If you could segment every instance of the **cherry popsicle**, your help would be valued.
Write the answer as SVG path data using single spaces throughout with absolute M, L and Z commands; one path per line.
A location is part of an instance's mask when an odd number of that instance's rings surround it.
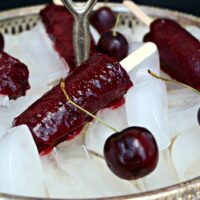
M 65 82 L 68 94 L 73 101 L 93 114 L 106 107 L 110 106 L 117 101 L 120 100 L 127 91 L 132 85 L 132 84 L 126 71 L 120 66 L 122 65 L 128 72 L 138 63 L 133 61 L 136 59 L 138 61 L 144 57 L 138 57 L 138 53 L 134 53 L 129 56 L 119 63 L 114 59 L 105 55 L 100 54 L 96 54 L 91 57 L 66 78 Z M 40 152 L 44 151 L 55 146 L 62 141 L 71 139 L 78 134 L 77 130 L 81 129 L 91 118 L 67 102 L 61 90 L 59 84 L 51 90 L 33 104 L 19 116 L 14 120 L 14 126 L 25 124 L 29 127 L 37 146 Z M 150 43 L 141 47 L 143 52 L 149 52 L 154 45 Z
M 40 12 L 40 16 L 45 27 L 46 31 L 53 42 L 56 50 L 59 54 L 67 63 L 69 65 L 70 71 L 73 71 L 76 66 L 75 54 L 73 44 L 72 34 L 73 28 L 73 17 L 69 11 L 63 6 L 59 5 L 49 4 Z M 91 36 L 91 45 L 90 54 L 96 52 L 96 49 L 94 41 Z
M 9 99 L 13 99 L 13 100 L 17 99 L 17 98 L 25 95 L 27 90 L 31 87 L 30 86 L 28 80 L 29 76 L 29 72 L 27 66 L 16 59 L 12 57 L 6 53 L 2 51 L 0 53 L 0 95 L 5 95 L 9 97 Z
M 200 88 L 200 42 L 188 32 L 177 23 L 175 21 L 168 19 L 159 19 L 153 20 L 148 16 L 134 3 L 130 1 L 124 1 L 124 5 L 128 7 L 144 24 L 150 27 L 150 32 L 145 36 L 144 40 L 145 42 L 149 41 L 154 42 L 157 46 L 160 54 L 161 66 L 162 70 L 167 73 L 173 78 L 177 80 L 193 87 L 199 90 Z

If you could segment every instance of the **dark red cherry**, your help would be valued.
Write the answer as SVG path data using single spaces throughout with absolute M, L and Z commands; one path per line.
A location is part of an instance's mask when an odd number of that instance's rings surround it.
M 107 32 L 113 28 L 115 24 L 115 16 L 111 9 L 108 7 L 104 6 L 97 10 L 92 13 L 90 18 L 90 22 L 101 35 L 106 32 Z
M 115 58 L 119 61 L 120 61 L 128 55 L 128 43 L 126 39 L 121 33 L 117 32 L 116 31 L 114 35 L 114 32 L 112 31 L 106 32 L 108 33 L 103 34 L 99 41 L 97 46 L 97 50 L 102 53 L 104 53 L 110 56 Z
M 121 132 L 116 133 L 109 137 L 106 142 L 104 148 L 104 156 L 107 164 L 111 171 L 119 177 L 123 179 L 129 180 L 133 180 L 141 178 L 147 175 L 153 171 L 156 167 L 158 162 L 158 148 L 155 140 L 151 133 L 147 129 L 139 127 L 131 127 L 126 129 Z
M 2 34 L 0 32 L 0 51 L 3 51 L 4 47 L 4 38 Z
M 199 125 L 200 125 L 200 108 L 198 111 L 197 117 Z

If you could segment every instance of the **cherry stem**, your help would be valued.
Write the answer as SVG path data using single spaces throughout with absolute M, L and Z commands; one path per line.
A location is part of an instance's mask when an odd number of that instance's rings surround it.
M 105 160 L 104 156 L 103 156 L 98 153 L 94 151 L 89 149 L 86 147 L 86 150 L 91 154 L 104 160 Z
M 83 108 L 78 105 L 70 99 L 65 89 L 65 82 L 62 78 L 60 82 L 60 87 L 64 94 L 68 102 L 72 104 L 72 105 L 76 107 L 80 110 L 93 118 L 105 126 L 109 128 L 113 131 L 115 132 L 119 132 L 119 131 L 108 124 L 104 121 L 99 118 Z
M 187 88 L 200 95 L 200 91 L 196 90 L 196 89 L 188 85 L 178 81 L 172 79 L 168 79 L 163 77 L 161 77 L 154 73 L 149 69 L 148 68 L 148 73 L 155 78 L 162 80 L 166 82 L 171 82 L 184 87 Z
M 117 28 L 119 25 L 121 15 L 119 14 L 118 13 L 116 20 L 113 30 L 113 36 L 114 36 L 118 35 L 116 34 L 117 30 Z

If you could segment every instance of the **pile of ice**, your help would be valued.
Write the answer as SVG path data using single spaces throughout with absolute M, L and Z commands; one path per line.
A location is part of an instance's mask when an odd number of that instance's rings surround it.
M 10 106 L 7 108 L 0 108 L 0 177 L 0 192 L 3 192 L 28 196 L 38 197 L 65 198 L 76 198 L 103 197 L 132 194 L 168 186 L 200 175 L 200 128 L 197 123 L 197 111 L 200 106 L 200 97 L 187 89 L 167 85 L 163 82 L 152 78 L 147 72 L 147 68 L 158 74 L 160 73 L 160 69 L 158 53 L 156 49 L 143 60 L 136 65 L 134 69 L 130 72 L 130 76 L 134 83 L 134 87 L 130 89 L 126 97 L 126 101 L 125 105 L 116 109 L 108 108 L 97 113 L 98 117 L 120 130 L 124 129 L 128 126 L 143 126 L 149 129 L 153 134 L 158 144 L 160 152 L 159 162 L 157 167 L 153 173 L 137 181 L 128 181 L 122 180 L 115 176 L 107 167 L 104 160 L 90 153 L 87 148 L 92 150 L 101 155 L 103 154 L 103 147 L 106 139 L 114 132 L 95 121 L 90 122 L 83 130 L 81 134 L 71 141 L 62 143 L 47 155 L 40 157 L 28 128 L 24 126 L 12 128 L 12 120 L 43 94 L 52 87 L 53 83 L 62 77 L 67 76 L 68 70 L 67 66 L 54 50 L 51 42 L 45 32 L 44 28 L 40 22 L 38 25 L 30 31 L 14 36 L 5 35 L 6 41 L 6 52 L 18 58 L 29 67 L 31 88 L 25 97 L 21 97 L 16 101 L 10 101 Z M 130 52 L 139 50 L 141 45 L 141 39 L 147 31 L 143 26 L 138 26 L 132 35 L 123 27 L 119 28 L 128 38 L 130 45 Z M 195 29 L 195 35 L 200 36 L 200 31 Z M 0 97 L 0 101 L 5 102 L 5 97 Z

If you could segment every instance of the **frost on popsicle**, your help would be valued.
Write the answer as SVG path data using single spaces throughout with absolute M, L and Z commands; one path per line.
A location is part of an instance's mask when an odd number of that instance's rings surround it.
M 1 150 L 0 151 L 0 178 L 1 176 L 0 183 L 0 192 L 27 196 L 40 197 L 47 197 L 43 181 L 43 176 L 42 167 L 37 149 L 34 142 L 30 132 L 26 126 L 24 125 L 10 129 L 4 137 L 0 141 Z

